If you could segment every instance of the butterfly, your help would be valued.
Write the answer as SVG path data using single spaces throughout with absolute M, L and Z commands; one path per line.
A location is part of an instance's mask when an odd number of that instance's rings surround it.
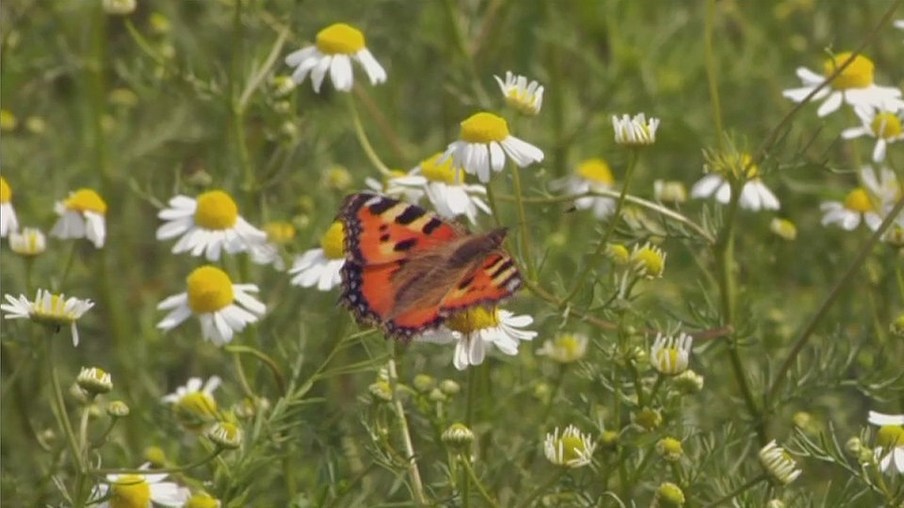
M 512 295 L 523 283 L 512 257 L 500 247 L 506 235 L 505 227 L 480 234 L 469 234 L 463 226 L 443 219 L 421 207 L 384 196 L 370 193 L 358 193 L 346 197 L 337 218 L 345 227 L 345 262 L 341 270 L 342 284 L 341 303 L 350 310 L 359 324 L 379 326 L 386 336 L 406 340 L 417 334 L 439 326 L 451 315 L 481 305 L 491 306 Z

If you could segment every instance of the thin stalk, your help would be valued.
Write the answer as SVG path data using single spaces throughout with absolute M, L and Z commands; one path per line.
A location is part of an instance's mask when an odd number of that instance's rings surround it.
M 58 373 L 53 361 L 54 353 L 53 345 L 55 341 L 53 332 L 49 337 L 46 356 L 51 382 L 51 387 L 53 395 L 51 399 L 51 408 L 60 429 L 65 435 L 69 449 L 76 467 L 74 504 L 82 507 L 84 482 L 86 466 L 84 458 L 66 408 Z
M 498 504 L 490 495 L 477 477 L 470 463 L 470 460 L 464 455 L 460 455 L 459 457 L 464 466 L 471 483 L 473 483 L 477 488 L 479 492 L 489 506 L 498 507 Z
M 704 505 L 704 508 L 713 508 L 711 507 L 721 506 L 730 500 L 756 485 L 768 479 L 768 474 L 761 474 L 738 487 L 736 489 L 715 501 Z
M 857 273 L 874 247 L 887 229 L 892 224 L 904 207 L 904 196 L 897 201 L 897 202 L 877 229 L 867 241 L 857 256 L 851 263 L 843 275 L 836 283 L 814 314 L 798 335 L 787 357 L 780 367 L 767 393 L 766 400 L 766 409 L 774 401 L 792 365 L 816 328 L 825 316 L 831 306 Z
M 720 99 L 719 94 L 717 72 L 713 40 L 713 36 L 716 13 L 716 0 L 707 0 L 704 31 L 705 66 L 712 110 L 713 119 L 717 140 L 717 147 L 720 153 L 722 151 L 723 129 Z
M 365 131 L 355 104 L 353 100 L 349 96 L 348 104 L 352 117 L 355 133 L 360 145 L 368 159 L 381 174 L 386 176 L 391 174 L 391 170 L 380 158 L 371 144 Z
M 390 386 L 392 387 L 393 399 L 392 405 L 398 420 L 406 455 L 406 459 L 409 464 L 408 470 L 415 501 L 419 506 L 424 506 L 428 504 L 418 467 L 416 456 L 411 437 L 403 404 L 397 395 L 396 388 L 398 381 L 398 377 L 395 359 L 394 342 L 390 342 L 391 354 L 387 364 Z
M 279 390 L 280 394 L 285 395 L 286 391 L 286 382 L 285 377 L 274 360 L 270 357 L 261 351 L 252 347 L 237 345 L 225 346 L 225 351 L 237 354 L 248 354 L 258 359 L 268 367 L 272 373 Z
M 169 474 L 184 472 L 193 469 L 209 462 L 217 457 L 224 449 L 218 445 L 210 454 L 194 462 L 182 466 L 178 466 L 163 468 L 148 469 L 132 468 L 120 469 L 122 468 L 104 468 L 92 469 L 88 472 L 95 475 L 120 474 L 137 474 L 142 475 L 168 473 Z
M 530 250 L 531 245 L 528 225 L 523 200 L 523 194 L 520 176 L 520 169 L 517 164 L 512 163 L 512 172 L 513 184 L 519 219 L 520 239 L 522 254 L 529 274 L 531 279 L 536 279 L 537 275 L 536 270 Z
M 629 153 L 630 155 L 623 186 L 618 198 L 615 210 L 605 232 L 593 254 L 589 257 L 579 273 L 575 278 L 574 284 L 571 290 L 563 300 L 564 304 L 570 302 L 581 288 L 593 265 L 593 261 L 599 257 L 605 250 L 609 240 L 617 225 L 621 217 L 621 213 L 626 200 L 627 192 L 633 172 L 639 158 L 637 149 L 632 149 Z

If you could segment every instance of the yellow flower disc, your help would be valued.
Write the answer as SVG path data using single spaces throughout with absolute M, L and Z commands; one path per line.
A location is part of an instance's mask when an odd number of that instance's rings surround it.
M 208 393 L 199 391 L 189 393 L 182 397 L 176 404 L 176 410 L 197 417 L 203 418 L 216 416 L 217 408 L 217 404 L 214 398 Z
M 0 204 L 10 203 L 12 196 L 12 191 L 4 177 L 0 177 Z
M 498 326 L 499 322 L 497 308 L 487 309 L 483 307 L 476 307 L 471 309 L 454 314 L 445 323 L 448 328 L 466 334 L 473 332 L 473 331 Z
M 423 160 L 420 164 L 422 175 L 426 178 L 431 181 L 443 182 L 449 184 L 454 184 L 456 181 L 461 182 L 461 172 L 457 175 L 452 166 L 452 157 L 447 158 L 442 164 L 436 164 L 443 153 L 437 153 L 427 159 Z
M 343 224 L 339 221 L 335 221 L 321 238 L 320 244 L 325 256 L 329 259 L 340 259 L 344 258 L 344 251 L 345 233 Z
M 204 492 L 193 494 L 185 505 L 185 508 L 220 508 L 220 502 L 215 498 Z
M 212 266 L 203 266 L 196 269 L 188 276 L 187 281 L 188 307 L 196 314 L 203 314 L 216 312 L 232 304 L 234 297 L 232 283 L 229 277 L 224 271 Z
M 865 189 L 858 187 L 849 193 L 844 200 L 844 206 L 846 209 L 862 213 L 873 211 L 874 207 L 868 193 Z
M 238 209 L 236 203 L 228 193 L 218 190 L 214 190 L 203 193 L 197 197 L 197 206 L 194 218 L 196 223 L 204 229 L 213 230 L 222 230 L 232 228 L 238 220 Z
M 657 277 L 661 276 L 664 270 L 664 260 L 662 255 L 654 249 L 650 247 L 643 247 L 632 254 L 632 259 L 639 268 L 643 268 L 648 276 L 653 277 Z
M 104 216 L 107 210 L 107 205 L 97 192 L 91 189 L 84 188 L 76 191 L 69 196 L 64 202 L 64 206 L 69 210 L 80 212 L 94 212 Z
M 109 501 L 111 508 L 145 508 L 150 505 L 150 501 L 151 493 L 149 484 L 139 475 L 123 475 L 111 486 L 112 496 Z
M 878 432 L 876 442 L 878 446 L 888 449 L 899 447 L 904 447 L 904 427 L 892 425 L 881 426 Z
M 321 52 L 329 55 L 338 54 L 342 54 L 353 55 L 365 48 L 365 39 L 363 33 L 359 30 L 345 23 L 336 23 L 320 31 L 316 37 L 316 46 Z
M 901 135 L 902 131 L 902 126 L 901 121 L 896 114 L 888 112 L 881 112 L 875 116 L 870 126 L 871 130 L 878 138 L 891 139 Z
M 597 158 L 591 158 L 580 163 L 576 170 L 577 174 L 583 179 L 608 186 L 614 184 L 614 177 L 610 167 L 605 160 Z
M 295 227 L 291 223 L 284 221 L 272 221 L 264 225 L 264 231 L 266 232 L 268 240 L 276 244 L 283 245 L 291 241 L 295 236 L 296 232 Z
M 461 122 L 461 132 L 460 136 L 463 141 L 474 143 L 481 143 L 500 142 L 504 140 L 509 136 L 509 132 L 506 120 L 496 115 L 485 112 L 480 112 Z
M 838 90 L 842 90 L 856 88 L 864 88 L 873 84 L 874 76 L 874 65 L 872 61 L 861 55 L 857 55 L 851 63 L 832 81 L 831 86 Z M 826 61 L 824 65 L 824 75 L 827 77 L 833 73 L 851 57 L 852 52 L 843 52 Z
M 564 463 L 568 463 L 569 461 L 578 460 L 581 458 L 581 454 L 585 451 L 584 442 L 579 436 L 569 434 L 562 437 L 560 441 L 562 445 L 563 455 L 562 459 Z

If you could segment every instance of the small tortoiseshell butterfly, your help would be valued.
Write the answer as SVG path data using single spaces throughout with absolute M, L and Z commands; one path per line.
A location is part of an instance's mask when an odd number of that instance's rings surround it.
M 345 262 L 341 272 L 343 284 L 341 302 L 350 309 L 359 323 L 379 326 L 387 336 L 407 340 L 416 334 L 438 326 L 454 313 L 480 305 L 492 305 L 509 296 L 521 286 L 522 279 L 511 257 L 500 247 L 507 233 L 503 227 L 483 234 L 470 234 L 459 224 L 444 220 L 420 207 L 383 196 L 369 193 L 358 193 L 346 197 L 338 216 L 345 229 Z

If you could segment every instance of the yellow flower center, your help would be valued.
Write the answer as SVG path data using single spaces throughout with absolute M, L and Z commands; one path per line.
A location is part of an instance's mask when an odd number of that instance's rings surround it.
M 611 170 L 609 166 L 604 160 L 597 158 L 593 158 L 584 161 L 579 164 L 576 171 L 580 177 L 593 182 L 609 186 L 614 183 L 614 178 Z
M 573 460 L 579 460 L 585 449 L 583 440 L 578 436 L 569 434 L 562 437 L 560 441 L 562 445 L 563 455 L 563 461 L 566 463 Z
M 209 394 L 202 391 L 188 393 L 182 397 L 176 404 L 175 408 L 178 412 L 197 417 L 210 417 L 216 415 L 217 408 L 217 404 L 214 398 Z
M 91 189 L 80 189 L 70 195 L 64 202 L 64 206 L 69 210 L 80 212 L 94 212 L 103 215 L 107 212 L 107 205 L 97 192 Z
M 0 131 L 13 131 L 16 127 L 18 122 L 16 116 L 11 111 L 4 109 L 0 109 Z
M 205 492 L 201 492 L 191 496 L 191 497 L 185 505 L 185 508 L 219 508 L 220 502 Z
M 234 297 L 232 283 L 229 277 L 224 271 L 212 266 L 203 266 L 196 269 L 188 276 L 187 281 L 188 307 L 196 314 L 203 314 L 216 312 L 232 304 Z
M 342 54 L 353 55 L 365 48 L 365 39 L 363 33 L 359 30 L 345 23 L 336 23 L 321 30 L 316 37 L 316 45 L 319 50 L 327 55 Z
M 887 425 L 880 428 L 877 434 L 877 445 L 887 449 L 899 447 L 904 447 L 904 427 L 893 425 Z
M 872 131 L 878 138 L 891 139 L 901 135 L 902 131 L 902 126 L 900 118 L 895 114 L 888 112 L 881 112 L 875 116 L 870 126 Z
M 56 294 L 51 294 L 50 299 L 50 306 L 43 305 L 43 300 L 36 299 L 36 304 L 33 311 L 32 320 L 38 322 L 54 325 L 69 324 L 77 319 L 74 313 L 66 310 L 66 300 L 64 295 Z
M 443 182 L 448 184 L 452 184 L 462 181 L 461 171 L 455 171 L 452 166 L 452 158 L 450 157 L 441 164 L 436 164 L 443 153 L 437 153 L 420 163 L 421 172 L 424 177 L 431 181 Z
M 509 135 L 508 126 L 506 120 L 496 115 L 485 112 L 480 112 L 461 122 L 461 131 L 460 136 L 462 140 L 471 143 L 481 143 L 500 142 L 506 139 Z
M 609 244 L 607 247 L 607 255 L 617 264 L 623 264 L 629 261 L 630 254 L 627 248 L 622 244 Z
M 870 212 L 874 210 L 874 207 L 867 191 L 861 187 L 857 187 L 846 196 L 843 204 L 846 209 L 862 213 Z
M 653 359 L 657 366 L 663 369 L 675 369 L 680 357 L 680 351 L 676 348 L 662 348 L 657 351 L 656 358 Z
M 149 485 L 141 475 L 121 475 L 111 487 L 112 492 L 112 496 L 109 501 L 111 508 L 146 508 L 150 503 L 151 492 Z
M 850 64 L 832 81 L 831 86 L 838 90 L 843 90 L 855 88 L 864 88 L 873 84 L 874 74 L 874 65 L 872 61 L 865 57 L 858 54 Z M 827 78 L 839 67 L 845 63 L 851 56 L 853 52 L 843 52 L 826 61 L 824 65 L 824 74 Z
M 295 227 L 291 223 L 284 221 L 275 221 L 265 224 L 264 229 L 270 242 L 281 245 L 288 243 L 293 239 L 296 233 Z
M 235 224 L 238 218 L 238 209 L 236 203 L 228 193 L 218 190 L 203 193 L 197 197 L 197 206 L 194 218 L 196 223 L 204 229 L 213 230 L 222 230 L 232 228 Z
M 344 259 L 344 251 L 345 233 L 343 224 L 339 221 L 335 221 L 321 238 L 320 243 L 325 255 L 328 259 Z
M 453 315 L 446 321 L 446 326 L 451 329 L 461 333 L 468 334 L 476 330 L 494 327 L 498 326 L 499 322 L 497 308 L 488 309 L 481 307 L 475 307 L 475 308 L 460 312 Z
M 661 276 L 664 270 L 664 261 L 663 256 L 652 247 L 646 246 L 632 253 L 632 259 L 637 266 L 645 271 L 646 275 L 653 277 L 657 277 Z
M 0 177 L 0 204 L 5 204 L 10 202 L 12 197 L 12 191 L 4 177 Z

